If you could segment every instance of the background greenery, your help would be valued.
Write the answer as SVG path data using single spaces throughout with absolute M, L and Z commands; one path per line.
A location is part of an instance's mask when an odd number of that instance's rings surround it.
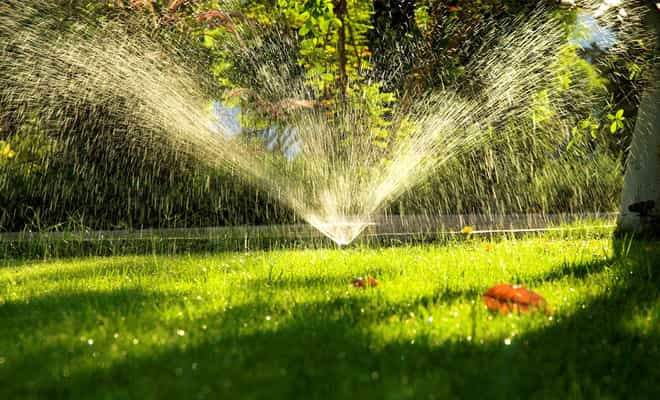
M 47 14 L 25 24 L 49 21 L 63 31 L 80 21 L 92 25 L 100 21 L 121 20 L 129 29 L 149 29 L 164 45 L 177 48 L 178 56 L 197 68 L 212 94 L 250 87 L 252 95 L 223 99 L 248 109 L 248 104 L 269 104 L 268 91 L 261 90 L 251 70 L 260 60 L 245 60 L 236 54 L 238 41 L 258 54 L 265 48 L 263 40 L 285 40 L 294 50 L 289 72 L 303 76 L 318 95 L 318 100 L 336 107 L 358 101 L 372 130 L 385 126 L 392 106 L 404 107 L 416 97 L 465 79 L 464 67 L 483 36 L 479 26 L 528 15 L 535 2 L 490 0 L 436 1 L 351 0 L 125 1 L 59 1 Z M 112 134 L 123 119 L 99 107 L 76 110 L 76 117 L 55 132 L 48 128 L 48 120 L 20 109 L 3 106 L 0 98 L 0 231 L 212 226 L 296 221 L 295 215 L 240 176 L 208 166 L 161 143 L 138 144 Z M 631 44 L 628 53 L 605 57 L 594 51 L 587 63 L 584 52 L 570 46 L 561 49 L 554 72 L 560 78 L 561 87 L 549 88 L 585 98 L 574 111 L 579 123 L 566 127 L 551 104 L 541 101 L 529 105 L 529 114 L 503 128 L 509 136 L 521 136 L 522 140 L 489 143 L 446 164 L 390 207 L 393 213 L 539 212 L 616 211 L 624 162 L 645 73 L 643 59 L 648 56 L 648 44 L 641 39 Z M 279 114 L 270 107 L 253 107 L 251 123 L 276 122 Z M 566 25 L 567 42 L 572 37 L 577 10 L 549 10 Z M 388 147 L 386 133 L 373 147 Z M 561 143 L 556 141 L 557 136 L 542 132 L 566 132 Z

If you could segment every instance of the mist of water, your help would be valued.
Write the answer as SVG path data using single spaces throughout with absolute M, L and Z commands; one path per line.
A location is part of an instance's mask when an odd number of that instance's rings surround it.
M 468 80 L 441 91 L 415 97 L 412 105 L 393 109 L 387 128 L 388 146 L 383 149 L 372 144 L 382 134 L 364 123 L 359 105 L 345 108 L 329 117 L 325 109 L 314 104 L 316 94 L 280 60 L 267 61 L 253 49 L 244 49 L 244 62 L 252 63 L 267 98 L 277 98 L 277 106 L 287 112 L 285 129 L 272 130 L 276 140 L 287 148 L 275 150 L 269 141 L 247 140 L 223 119 L 218 119 L 209 109 L 213 101 L 195 69 L 177 60 L 145 32 L 127 32 L 123 25 L 110 22 L 88 26 L 83 23 L 66 33 L 44 40 L 49 27 L 25 25 L 23 21 L 35 12 L 27 2 L 10 0 L 0 7 L 0 33 L 9 40 L 2 45 L 0 59 L 5 68 L 2 96 L 5 104 L 33 104 L 40 117 L 66 124 L 78 106 L 101 105 L 124 117 L 131 131 L 117 132 L 137 141 L 148 140 L 144 132 L 160 132 L 174 146 L 193 155 L 202 162 L 230 169 L 251 178 L 262 188 L 274 194 L 301 217 L 338 244 L 348 244 L 364 230 L 385 207 L 446 162 L 473 149 L 486 141 L 516 140 L 499 128 L 527 113 L 539 91 L 556 84 L 554 70 L 561 47 L 566 45 L 566 29 L 545 10 L 541 9 L 524 19 L 511 21 L 505 26 L 483 27 L 483 44 L 466 67 Z M 606 2 L 610 7 L 584 2 L 585 12 L 604 29 L 621 32 L 621 9 L 626 10 L 627 18 L 635 14 L 634 8 L 620 2 Z M 571 124 L 571 97 L 567 94 L 552 94 L 551 101 L 559 119 Z M 611 36 L 608 51 L 621 51 L 623 34 Z M 283 40 L 276 45 L 280 57 L 289 57 L 290 46 Z

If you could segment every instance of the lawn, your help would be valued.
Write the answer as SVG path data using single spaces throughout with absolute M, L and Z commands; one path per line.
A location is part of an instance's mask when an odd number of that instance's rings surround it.
M 660 398 L 660 246 L 656 243 L 613 243 L 611 238 L 565 238 L 547 236 L 493 241 L 470 239 L 435 245 L 383 248 L 324 249 L 172 256 L 165 255 L 83 258 L 37 261 L 4 260 L 0 269 L 0 399 L 62 398 L 123 399 L 327 398 L 422 399 L 459 398 Z M 546 297 L 553 313 L 499 315 L 487 311 L 480 295 L 489 287 L 500 282 L 520 283 Z M 350 286 L 351 278 L 369 275 L 380 281 L 376 288 L 361 289 Z

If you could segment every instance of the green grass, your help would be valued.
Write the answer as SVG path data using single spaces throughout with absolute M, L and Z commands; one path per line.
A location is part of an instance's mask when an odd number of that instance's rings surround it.
M 42 261 L 6 260 L 0 270 L 0 399 L 61 398 L 123 399 L 328 398 L 422 399 L 445 398 L 660 398 L 660 245 L 640 242 L 615 253 L 611 239 L 545 237 L 496 241 L 467 240 L 436 246 L 334 250 L 301 250 L 183 256 L 135 256 Z M 551 314 L 498 315 L 485 310 L 481 297 L 486 288 L 501 282 L 521 283 L 543 295 L 555 311 Z M 380 281 L 378 288 L 363 290 L 350 287 L 351 278 L 370 274 Z

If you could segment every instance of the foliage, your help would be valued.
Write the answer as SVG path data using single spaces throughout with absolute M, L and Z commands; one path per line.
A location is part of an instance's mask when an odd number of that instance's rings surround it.
M 5 140 L 0 140 L 0 159 L 9 160 L 15 157 L 16 152 L 12 149 L 11 144 L 4 141 Z
M 278 5 L 290 26 L 294 29 L 298 29 L 298 34 L 301 38 L 299 62 L 305 67 L 309 81 L 323 91 L 336 85 L 345 93 L 348 84 L 362 80 L 361 73 L 369 68 L 368 57 L 370 52 L 366 44 L 366 33 L 371 28 L 370 19 L 373 12 L 369 2 L 354 0 L 331 0 L 279 0 Z
M 238 8 L 231 8 L 231 2 L 226 4 L 222 15 L 235 15 L 230 23 L 212 23 L 203 29 L 204 43 L 215 55 L 214 73 L 226 89 L 225 106 L 241 106 L 243 125 L 249 129 L 260 129 L 280 122 L 283 115 L 280 99 L 287 97 L 283 92 L 293 90 L 293 95 L 303 95 L 310 98 L 294 100 L 301 104 L 320 106 L 326 109 L 328 114 L 338 116 L 342 109 L 360 110 L 364 113 L 357 119 L 365 125 L 364 130 L 374 132 L 379 139 L 374 143 L 382 147 L 386 146 L 386 116 L 395 100 L 394 94 L 382 90 L 381 83 L 367 79 L 372 68 L 366 34 L 371 30 L 372 4 L 363 0 L 309 0 L 280 0 L 274 6 L 256 1 L 247 2 Z M 271 74 L 278 74 L 278 80 L 290 80 L 290 86 L 285 88 L 273 88 Z M 304 89 L 295 86 L 302 78 Z M 341 118 L 337 118 L 333 123 L 341 125 Z M 273 59 L 279 64 L 273 66 Z
M 51 7 L 57 18 L 47 19 L 37 13 L 25 24 L 56 26 L 64 32 L 79 23 L 95 24 L 118 20 L 130 30 L 148 29 L 177 60 L 197 67 L 209 97 L 219 98 L 228 106 L 239 106 L 247 143 L 265 140 L 259 134 L 272 125 L 280 127 L 277 142 L 283 152 L 286 145 L 286 100 L 291 96 L 303 106 L 322 109 L 343 133 L 354 128 L 340 118 L 343 108 L 359 109 L 360 132 L 373 133 L 375 149 L 386 149 L 397 140 L 389 131 L 405 136 L 415 121 L 391 121 L 392 108 L 407 109 L 418 95 L 469 81 L 465 67 L 484 39 L 482 26 L 527 15 L 534 3 L 511 0 L 416 1 L 368 0 L 124 1 L 57 0 Z M 570 42 L 583 33 L 575 31 L 576 11 L 558 11 L 556 17 L 564 23 L 568 45 L 558 49 L 553 79 L 534 95 L 526 115 L 504 127 L 489 127 L 490 133 L 524 138 L 518 143 L 485 144 L 445 164 L 392 208 L 389 212 L 491 212 L 495 210 L 556 212 L 617 209 L 622 169 L 635 118 L 636 106 L 646 78 L 651 42 L 641 36 L 633 42 L 629 53 L 605 57 L 596 51 L 586 54 Z M 75 118 L 61 131 L 55 133 L 50 125 L 24 110 L 2 108 L 0 119 L 0 230 L 90 228 L 207 226 L 221 224 L 292 222 L 293 216 L 273 199 L 230 172 L 213 169 L 166 147 L 166 143 L 126 143 L 111 133 L 122 128 L 122 116 L 103 114 L 104 126 L 87 123 L 84 116 L 99 110 L 81 108 L 80 118 Z M 268 74 L 284 74 L 288 87 L 269 86 Z M 562 96 L 579 99 L 571 110 L 555 100 Z M 89 150 L 101 145 L 113 150 L 107 153 Z
M 623 129 L 624 126 L 623 121 L 626 119 L 623 115 L 624 111 L 623 109 L 619 109 L 615 114 L 607 114 L 607 118 L 611 121 L 610 127 L 610 131 L 612 134 L 616 133 L 618 129 Z

